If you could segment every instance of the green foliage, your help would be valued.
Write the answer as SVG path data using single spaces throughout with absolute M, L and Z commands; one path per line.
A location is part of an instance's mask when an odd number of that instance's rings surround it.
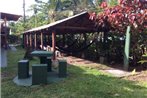
M 142 55 L 146 53 L 147 49 L 147 43 L 146 45 L 147 41 L 147 35 L 145 32 L 141 34 L 137 33 L 130 35 L 132 36 L 131 39 L 131 47 L 132 47 L 130 51 L 131 55 L 130 54 L 131 58 L 131 64 L 132 66 L 140 64 L 141 63 L 137 63 L 142 59 Z
M 10 35 L 9 34 L 8 39 L 9 44 L 19 43 L 20 42 L 20 38 L 18 36 L 14 35 Z
M 109 0 L 109 3 L 107 3 L 111 6 L 116 6 L 118 4 L 118 0 Z
M 24 31 L 24 27 L 23 20 L 22 18 L 16 22 L 11 22 L 9 25 L 11 29 L 12 34 L 19 34 L 23 32 Z

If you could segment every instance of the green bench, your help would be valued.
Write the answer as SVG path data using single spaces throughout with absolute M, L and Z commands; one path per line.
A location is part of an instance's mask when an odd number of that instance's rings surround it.
M 47 64 L 33 64 L 32 67 L 32 85 L 45 84 L 47 84 Z
M 18 79 L 24 79 L 29 77 L 29 60 L 22 60 L 18 61 Z
M 61 78 L 63 78 L 67 76 L 67 61 L 65 60 L 60 60 L 62 59 L 58 60 L 59 64 L 58 68 L 59 66 L 58 71 L 58 76 Z

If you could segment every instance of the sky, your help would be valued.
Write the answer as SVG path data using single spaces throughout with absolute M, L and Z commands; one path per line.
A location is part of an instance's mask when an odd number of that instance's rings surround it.
M 13 14 L 22 15 L 23 15 L 23 0 L 0 0 L 0 12 L 4 12 Z M 35 0 L 25 0 L 26 8 L 25 6 L 26 10 L 28 9 L 30 5 L 35 4 Z M 26 12 L 26 15 L 30 15 L 30 13 Z M 48 1 L 46 0 L 41 0 L 44 1 Z

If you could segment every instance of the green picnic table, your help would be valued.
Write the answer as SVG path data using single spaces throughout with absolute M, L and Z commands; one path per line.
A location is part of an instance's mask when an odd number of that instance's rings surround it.
M 40 64 L 47 64 L 47 68 L 48 72 L 52 71 L 52 65 L 51 67 L 52 63 L 51 58 L 53 56 L 53 52 L 49 51 L 37 50 L 36 50 L 32 52 L 31 53 L 32 56 L 39 57 L 40 61 Z
M 53 56 L 53 52 L 49 51 L 38 50 L 34 50 L 36 51 L 31 52 L 31 55 L 37 57 L 41 58 L 40 59 L 40 63 L 42 64 L 46 64 L 47 58 L 48 57 L 52 58 L 51 57 Z

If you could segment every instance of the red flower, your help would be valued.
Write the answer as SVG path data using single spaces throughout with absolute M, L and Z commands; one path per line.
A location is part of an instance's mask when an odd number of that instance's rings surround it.
M 107 2 L 102 2 L 100 6 L 102 8 L 106 8 L 107 6 Z
M 90 17 L 89 18 L 90 20 L 94 20 L 96 17 L 96 13 L 94 12 L 92 13 L 90 13 Z

